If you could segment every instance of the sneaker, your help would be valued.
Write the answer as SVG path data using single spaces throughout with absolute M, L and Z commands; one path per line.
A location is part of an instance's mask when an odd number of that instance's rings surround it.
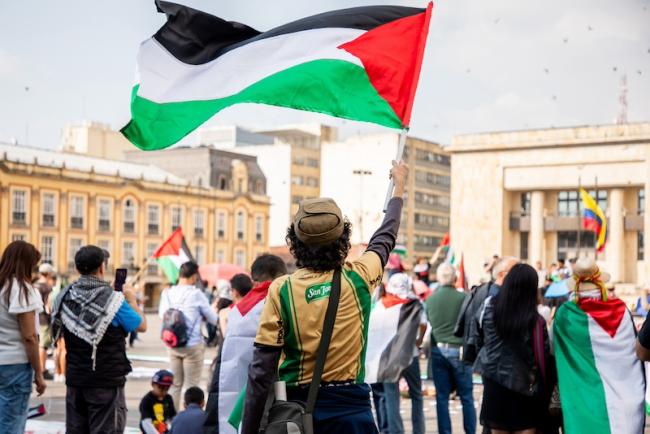
M 53 374 L 48 370 L 46 370 L 43 372 L 43 376 L 45 380 L 53 380 L 54 378 Z
M 65 382 L 65 376 L 62 374 L 55 374 L 54 379 L 55 382 Z

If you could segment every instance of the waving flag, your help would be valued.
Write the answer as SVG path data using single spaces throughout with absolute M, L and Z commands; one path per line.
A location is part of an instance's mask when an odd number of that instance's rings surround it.
M 606 301 L 583 299 L 576 303 L 566 302 L 559 308 L 555 317 L 553 334 L 565 431 L 569 434 L 634 434 L 643 432 L 645 417 L 644 411 L 645 381 L 643 368 L 635 353 L 635 327 L 630 313 L 622 299 L 613 299 Z
M 604 213 L 595 200 L 584 189 L 580 189 L 581 198 L 584 207 L 582 225 L 584 229 L 595 233 L 597 238 L 596 250 L 601 253 L 604 250 L 607 239 L 607 225 Z
M 159 11 L 167 14 L 167 23 L 150 39 L 142 43 L 137 57 L 138 71 L 131 101 L 132 120 L 121 131 L 135 145 L 146 150 L 165 148 L 175 143 L 223 109 L 238 103 L 258 103 L 323 113 L 342 118 L 373 123 L 392 128 L 408 127 L 422 62 L 432 8 L 432 3 L 425 9 L 395 6 L 367 6 L 327 12 L 286 24 L 263 33 L 238 22 L 231 22 L 185 6 L 158 0 Z
M 170 283 L 175 284 L 178 279 L 180 266 L 187 261 L 194 260 L 190 250 L 184 238 L 181 227 L 178 227 L 172 234 L 158 249 L 153 256 L 156 260 Z

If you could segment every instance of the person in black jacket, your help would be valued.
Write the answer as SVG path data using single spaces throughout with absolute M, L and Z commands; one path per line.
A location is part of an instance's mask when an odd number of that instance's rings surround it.
M 548 335 L 543 318 L 537 313 L 537 274 L 534 268 L 526 264 L 517 264 L 509 271 L 497 295 L 486 298 L 483 308 L 475 315 L 476 326 L 473 338 L 479 350 L 474 369 L 483 376 L 484 392 L 480 417 L 481 423 L 495 434 L 514 432 L 526 434 L 534 434 L 538 428 L 542 428 L 548 418 L 548 398 L 550 387 L 546 382 L 547 376 L 546 368 L 550 363 Z

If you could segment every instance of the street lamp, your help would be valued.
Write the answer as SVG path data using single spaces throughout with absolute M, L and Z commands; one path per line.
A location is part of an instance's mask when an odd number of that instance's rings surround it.
M 356 169 L 352 171 L 352 175 L 358 175 L 359 177 L 359 225 L 360 243 L 364 242 L 363 229 L 363 176 L 368 175 L 372 175 L 372 171 L 368 170 L 360 169 Z

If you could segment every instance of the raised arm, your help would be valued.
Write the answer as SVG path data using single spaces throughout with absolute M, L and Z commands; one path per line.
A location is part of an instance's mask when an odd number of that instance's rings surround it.
M 380 226 L 370 239 L 367 250 L 375 252 L 380 258 L 382 262 L 382 267 L 386 265 L 390 253 L 394 248 L 398 230 L 400 225 L 404 191 L 408 172 L 408 168 L 404 162 L 400 161 L 399 164 L 394 161 L 390 174 L 394 181 L 395 186 L 392 199 L 389 201 L 383 221 Z

